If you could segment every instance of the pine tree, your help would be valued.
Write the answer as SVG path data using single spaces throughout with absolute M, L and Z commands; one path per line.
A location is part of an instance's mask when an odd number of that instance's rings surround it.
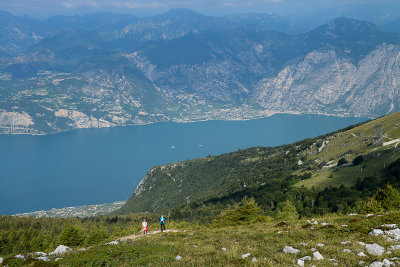
M 384 211 L 384 210 L 381 205 L 382 204 L 373 197 L 363 206 L 362 211 L 364 213 L 380 213 Z
M 289 200 L 286 200 L 283 204 L 282 209 L 278 214 L 277 218 L 280 220 L 285 221 L 293 221 L 298 219 L 299 217 L 299 215 L 294 204 Z
M 82 245 L 85 239 L 85 235 L 84 230 L 77 226 L 71 225 L 70 225 L 65 228 L 62 231 L 59 237 L 61 244 L 68 246 L 77 246 Z
M 388 183 L 384 189 L 380 189 L 375 193 L 374 197 L 380 204 L 384 210 L 389 210 L 393 209 L 400 208 L 400 195 L 397 189 L 394 188 L 389 184 Z

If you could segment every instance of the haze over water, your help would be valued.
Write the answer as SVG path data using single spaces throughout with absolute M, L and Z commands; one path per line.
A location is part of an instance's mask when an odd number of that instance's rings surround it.
M 182 124 L 174 123 L 160 123 L 151 125 L 96 129 L 86 129 L 45 136 L 0 136 L 0 181 L 1 185 L 0 202 L 0 214 L 11 214 L 62 207 L 104 203 L 128 199 L 146 172 L 156 165 L 219 154 L 256 146 L 273 146 L 285 144 L 337 130 L 365 120 L 361 118 L 342 118 L 312 115 L 276 115 L 267 118 L 247 121 L 212 121 Z

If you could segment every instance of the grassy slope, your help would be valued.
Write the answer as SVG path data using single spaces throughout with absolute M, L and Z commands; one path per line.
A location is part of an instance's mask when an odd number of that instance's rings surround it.
M 181 266 L 235 266 L 239 265 L 282 266 L 294 265 L 298 258 L 312 254 L 311 248 L 315 248 L 317 243 L 324 243 L 324 247 L 317 249 L 326 259 L 320 262 L 312 261 L 310 263 L 322 266 L 334 266 L 328 259 L 333 258 L 338 261 L 339 266 L 356 266 L 361 259 L 370 265 L 373 261 L 400 256 L 400 250 L 394 251 L 391 255 L 385 254 L 381 257 L 368 255 L 365 248 L 356 242 L 360 241 L 371 244 L 377 243 L 386 248 L 392 244 L 381 237 L 371 236 L 366 233 L 384 223 L 398 222 L 400 218 L 400 212 L 379 216 L 373 216 L 368 218 L 364 215 L 352 216 L 342 216 L 332 215 L 316 218 L 320 222 L 329 222 L 329 226 L 316 225 L 313 229 L 304 219 L 287 226 L 278 226 L 277 221 L 240 226 L 219 228 L 212 228 L 205 226 L 197 226 L 181 225 L 181 229 L 187 230 L 177 233 L 161 233 L 150 236 L 145 236 L 134 241 L 129 241 L 120 245 L 99 246 L 84 252 L 77 252 L 68 256 L 61 261 L 61 266 L 81 266 L 85 265 L 96 266 L 104 265 L 111 266 L 149 265 L 170 264 Z M 298 255 L 282 253 L 284 246 L 292 246 L 301 250 Z M 369 257 L 360 257 L 356 255 L 361 251 L 365 252 Z M 251 253 L 250 258 L 242 259 L 241 254 Z M 181 261 L 174 260 L 177 255 L 183 256 Z M 344 248 L 351 249 L 351 253 L 342 252 Z M 254 256 L 258 261 L 254 263 L 250 262 Z M 344 241 L 352 242 L 346 245 L 340 243 Z M 306 246 L 299 245 L 305 241 Z M 227 247 L 226 253 L 221 249 Z
M 343 184 L 349 186 L 354 184 L 358 177 L 364 178 L 376 174 L 381 174 L 387 166 L 399 156 L 397 152 L 393 149 L 396 144 L 382 147 L 376 147 L 376 141 L 377 131 L 376 126 L 381 125 L 380 130 L 383 134 L 383 142 L 385 142 L 400 138 L 400 112 L 395 113 L 364 124 L 344 132 L 328 135 L 323 138 L 319 139 L 319 142 L 326 141 L 330 141 L 320 153 L 315 145 L 310 149 L 303 152 L 303 155 L 307 157 L 309 161 L 328 162 L 333 160 L 332 164 L 336 164 L 340 158 L 345 158 L 350 162 L 358 155 L 367 155 L 364 163 L 360 166 L 343 166 L 339 168 L 335 168 L 321 169 L 314 172 L 312 178 L 299 182 L 296 186 L 304 186 L 308 188 L 314 187 L 323 188 L 329 186 L 337 186 Z M 380 157 L 373 156 L 379 153 Z
M 308 173 L 312 174 L 312 178 L 301 181 L 297 178 L 293 178 L 299 181 L 296 186 L 323 188 L 327 186 L 353 185 L 358 177 L 364 178 L 369 175 L 382 173 L 384 164 L 387 166 L 399 156 L 398 151 L 390 150 L 394 145 L 379 148 L 375 147 L 376 125 L 381 125 L 381 131 L 384 135 L 383 141 L 389 141 L 400 137 L 400 111 L 391 115 L 377 119 L 348 130 L 344 130 L 318 137 L 304 140 L 293 144 L 269 148 L 257 147 L 203 159 L 198 159 L 154 167 L 148 174 L 141 195 L 133 194 L 126 204 L 117 213 L 121 214 L 148 210 L 155 211 L 168 209 L 186 203 L 186 198 L 190 196 L 190 201 L 205 201 L 212 198 L 220 198 L 244 190 L 244 184 L 248 187 L 261 188 L 266 182 L 271 184 L 281 182 L 289 176 L 301 176 Z M 361 174 L 360 166 L 324 169 L 323 165 L 330 161 L 335 165 L 342 156 L 351 162 L 359 154 L 366 155 L 366 160 L 362 166 L 366 166 Z M 330 141 L 320 152 L 318 147 L 325 141 Z M 381 153 L 381 157 L 377 158 L 370 155 L 372 152 Z M 296 164 L 300 158 L 304 161 L 303 165 Z

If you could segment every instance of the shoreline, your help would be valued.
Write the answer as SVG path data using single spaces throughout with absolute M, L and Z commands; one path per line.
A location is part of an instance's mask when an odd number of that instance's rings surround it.
M 111 128 L 122 127 L 143 126 L 169 122 L 174 123 L 183 124 L 200 122 L 215 121 L 224 121 L 228 122 L 233 121 L 246 121 L 262 119 L 271 117 L 275 115 L 312 115 L 332 117 L 343 118 L 356 118 L 375 119 L 381 116 L 374 117 L 370 116 L 366 117 L 359 116 L 355 116 L 348 114 L 317 113 L 302 113 L 295 111 L 288 111 L 286 112 L 272 112 L 263 116 L 256 116 L 248 118 L 240 118 L 232 117 L 234 118 L 212 119 L 185 120 L 181 119 L 174 119 L 163 121 L 151 122 L 131 124 L 118 125 L 106 127 L 99 127 L 77 128 L 63 131 L 47 133 L 11 133 L 13 134 L 0 133 L 0 136 L 42 136 L 53 135 L 71 132 L 79 130 L 92 129 L 102 129 Z
M 117 201 L 108 203 L 94 204 L 90 204 L 78 206 L 73 206 L 58 208 L 54 208 L 47 210 L 39 210 L 28 212 L 20 213 L 9 215 L 0 215 L 1 216 L 31 217 L 35 217 L 38 218 L 42 217 L 61 218 L 79 217 L 83 218 L 101 215 L 105 215 L 123 206 L 126 202 L 126 200 Z

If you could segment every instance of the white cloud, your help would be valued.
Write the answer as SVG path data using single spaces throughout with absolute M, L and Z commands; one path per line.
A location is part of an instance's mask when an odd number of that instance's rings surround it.
M 71 3 L 67 2 L 62 2 L 62 6 L 63 6 L 67 8 L 73 8 L 74 7 Z

